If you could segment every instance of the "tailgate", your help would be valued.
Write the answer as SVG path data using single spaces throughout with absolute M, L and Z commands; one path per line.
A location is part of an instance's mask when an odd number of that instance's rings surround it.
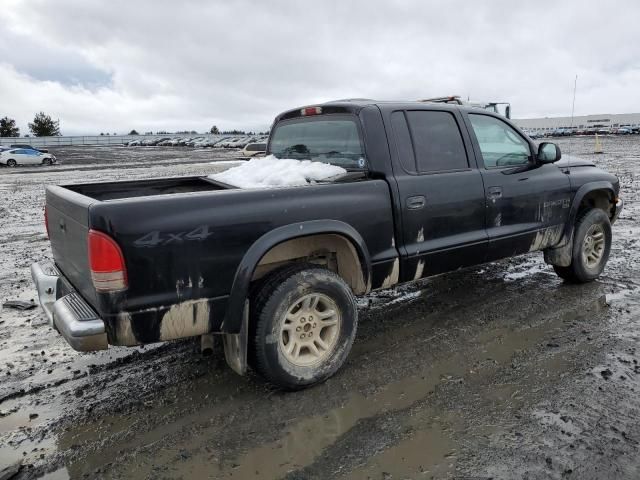
M 87 244 L 88 230 L 89 206 L 96 201 L 88 197 L 59 186 L 49 186 L 46 190 L 46 206 L 48 230 L 54 260 L 59 269 L 67 279 L 81 294 L 87 302 L 96 307 L 96 294 L 92 283 L 88 260 L 88 248 Z

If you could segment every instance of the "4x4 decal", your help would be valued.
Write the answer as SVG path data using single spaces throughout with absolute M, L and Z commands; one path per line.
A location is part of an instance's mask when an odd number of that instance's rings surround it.
M 139 247 L 152 247 L 160 245 L 168 245 L 174 243 L 182 243 L 186 241 L 203 241 L 214 233 L 209 231 L 209 225 L 202 225 L 191 231 L 175 232 L 167 232 L 153 231 L 146 234 L 133 242 L 134 246 Z

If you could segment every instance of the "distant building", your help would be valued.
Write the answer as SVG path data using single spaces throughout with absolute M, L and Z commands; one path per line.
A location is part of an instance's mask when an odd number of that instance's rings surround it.
M 553 117 L 522 119 L 513 119 L 514 123 L 524 130 L 541 132 L 552 131 L 558 129 L 594 129 L 607 128 L 630 127 L 640 127 L 640 113 L 630 113 L 628 114 L 601 114 L 581 116 L 575 116 L 572 121 L 571 117 Z

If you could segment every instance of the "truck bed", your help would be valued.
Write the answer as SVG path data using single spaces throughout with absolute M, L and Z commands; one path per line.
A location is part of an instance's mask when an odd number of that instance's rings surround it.
M 64 188 L 99 201 L 115 200 L 119 199 L 182 193 L 203 192 L 230 189 L 235 187 L 220 183 L 205 177 L 183 177 L 181 178 L 164 178 L 148 180 L 121 181 L 116 182 L 70 185 Z
M 305 186 L 264 189 L 241 189 L 204 177 L 189 177 L 56 186 L 48 186 L 46 192 L 47 221 L 55 265 L 69 282 L 101 317 L 117 323 L 119 317 L 133 315 L 137 341 L 144 344 L 159 340 L 161 320 L 173 306 L 186 302 L 200 302 L 210 315 L 209 331 L 221 331 L 227 299 L 241 261 L 249 249 L 258 239 L 279 228 L 306 222 L 337 223 L 355 230 L 360 238 L 366 238 L 372 265 L 372 283 L 378 286 L 388 275 L 398 255 L 392 241 L 394 235 L 389 186 L 384 180 L 367 178 L 359 171 L 336 181 Z M 108 234 L 120 247 L 127 265 L 128 289 L 120 294 L 98 294 L 93 286 L 88 260 L 87 238 L 90 229 Z

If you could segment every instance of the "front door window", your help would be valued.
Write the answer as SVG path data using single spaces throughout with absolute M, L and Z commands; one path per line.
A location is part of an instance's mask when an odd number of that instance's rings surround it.
M 528 142 L 506 123 L 497 118 L 491 116 L 479 114 L 469 114 L 470 121 L 479 144 L 485 168 L 495 168 L 515 166 L 526 164 L 530 159 L 531 154 Z

